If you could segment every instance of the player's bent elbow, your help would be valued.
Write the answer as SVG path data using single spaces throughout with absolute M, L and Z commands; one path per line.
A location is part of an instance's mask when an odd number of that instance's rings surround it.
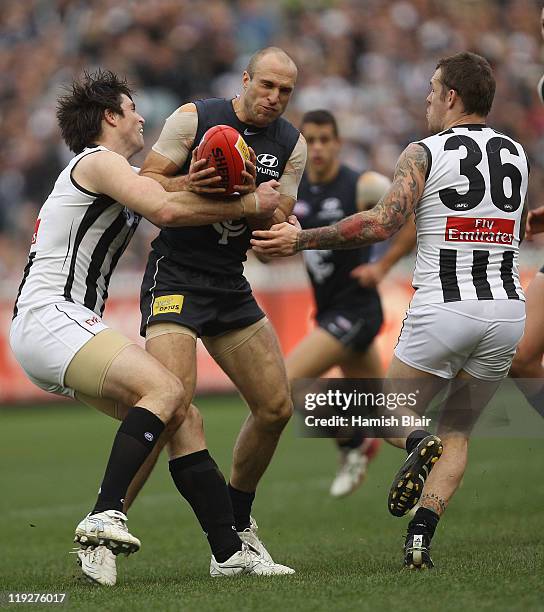
M 387 240 L 394 236 L 401 228 L 403 224 L 391 223 L 384 226 L 383 225 L 377 233 L 377 236 L 380 242 Z
M 174 207 L 169 204 L 165 204 L 158 209 L 149 219 L 153 224 L 160 228 L 165 227 L 171 227 L 182 226 L 187 219 L 185 214 L 183 214 L 179 207 Z

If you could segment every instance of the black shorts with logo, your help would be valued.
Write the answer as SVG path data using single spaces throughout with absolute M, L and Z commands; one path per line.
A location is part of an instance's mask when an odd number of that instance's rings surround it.
M 361 352 L 366 351 L 378 333 L 383 322 L 383 314 L 380 299 L 373 299 L 363 303 L 347 303 L 343 305 L 334 305 L 317 312 L 316 319 L 318 326 L 328 332 L 348 348 Z
M 153 251 L 149 258 L 142 284 L 140 302 L 142 319 L 140 334 L 145 337 L 146 326 L 154 322 L 174 322 L 194 330 L 198 336 L 216 336 L 232 330 L 249 326 L 265 316 L 255 300 L 248 282 L 242 275 L 222 276 L 185 267 Z

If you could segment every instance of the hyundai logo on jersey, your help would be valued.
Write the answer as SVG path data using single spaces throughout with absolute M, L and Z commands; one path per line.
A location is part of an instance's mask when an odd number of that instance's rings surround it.
M 261 154 L 257 157 L 258 162 L 262 165 L 269 168 L 273 168 L 277 166 L 279 162 L 277 157 L 273 155 L 265 153 Z

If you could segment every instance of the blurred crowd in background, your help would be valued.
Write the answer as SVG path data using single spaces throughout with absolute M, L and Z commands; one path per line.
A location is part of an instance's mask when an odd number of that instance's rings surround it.
M 535 92 L 541 73 L 540 3 L 532 0 L 275 0 L 3 0 L 0 20 L 0 280 L 18 279 L 24 266 L 36 214 L 71 155 L 60 139 L 55 116 L 55 101 L 64 86 L 84 71 L 104 67 L 126 76 L 137 92 L 136 105 L 147 121 L 145 130 L 146 148 L 134 163 L 140 163 L 156 138 L 165 118 L 179 105 L 193 99 L 210 96 L 231 97 L 237 93 L 248 58 L 255 50 L 272 44 L 284 48 L 299 65 L 299 79 L 286 117 L 296 124 L 305 110 L 327 108 L 337 116 L 344 143 L 344 159 L 358 169 L 371 168 L 391 175 L 399 153 L 408 142 L 426 136 L 425 103 L 429 80 L 439 58 L 466 49 L 482 54 L 493 64 L 497 80 L 497 94 L 489 123 L 517 139 L 526 147 L 531 163 L 531 205 L 544 204 L 544 109 Z M 140 270 L 147 255 L 150 228 L 136 234 L 135 245 L 122 264 Z

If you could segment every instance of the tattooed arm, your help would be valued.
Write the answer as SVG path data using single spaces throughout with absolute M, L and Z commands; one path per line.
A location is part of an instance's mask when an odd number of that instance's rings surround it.
M 360 247 L 387 239 L 399 229 L 413 212 L 423 192 L 428 162 L 426 150 L 420 145 L 412 143 L 403 151 L 397 163 L 392 185 L 373 209 L 353 215 L 331 226 L 304 230 L 289 223 L 278 224 L 267 231 L 254 231 L 251 243 L 256 252 L 269 256 L 284 256 L 291 255 L 298 251 L 312 249 L 347 249 Z

